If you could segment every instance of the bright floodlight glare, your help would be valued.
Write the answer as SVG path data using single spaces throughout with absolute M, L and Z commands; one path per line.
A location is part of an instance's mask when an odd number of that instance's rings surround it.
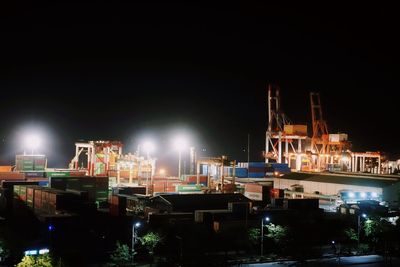
M 43 249 L 41 249 L 38 251 L 40 255 L 46 254 L 50 252 L 49 249 L 45 248 Z
M 36 134 L 30 134 L 25 137 L 24 142 L 25 147 L 26 147 L 33 150 L 38 148 L 39 147 L 41 142 L 41 138 Z
M 361 192 L 360 194 L 361 198 L 366 198 L 366 193 L 365 192 Z
M 367 216 L 364 212 L 362 215 L 363 218 L 366 218 Z
M 153 152 L 155 149 L 155 145 L 154 143 L 150 141 L 146 141 L 145 143 L 144 141 L 143 148 L 147 153 Z
M 140 225 L 140 222 L 136 222 L 138 223 L 135 223 L 135 227 L 140 227 L 141 223 Z
M 334 244 L 335 244 L 335 241 L 332 240 L 331 243 Z
M 164 169 L 160 169 L 159 172 L 160 175 L 165 175 L 166 174 L 166 170 Z
M 183 136 L 180 136 L 176 137 L 173 141 L 173 145 L 176 150 L 181 151 L 187 147 L 187 139 Z
M 373 192 L 371 193 L 372 197 L 376 198 L 378 195 L 376 192 Z
M 350 198 L 354 198 L 355 196 L 354 192 L 349 192 L 348 195 Z

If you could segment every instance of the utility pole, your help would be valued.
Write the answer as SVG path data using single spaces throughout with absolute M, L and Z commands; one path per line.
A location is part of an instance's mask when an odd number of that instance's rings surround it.
M 250 134 L 248 134 L 247 139 L 247 162 L 249 165 L 250 159 Z

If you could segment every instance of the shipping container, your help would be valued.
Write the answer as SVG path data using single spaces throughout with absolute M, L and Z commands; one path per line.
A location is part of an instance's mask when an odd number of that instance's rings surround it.
M 184 181 L 188 183 L 189 184 L 197 183 L 197 175 L 188 175 L 184 177 Z M 208 176 L 200 175 L 199 178 L 199 183 L 203 185 L 203 186 L 207 186 L 207 184 Z
M 265 168 L 266 164 L 265 162 L 249 162 L 248 165 L 249 170 L 251 168 Z
M 283 198 L 284 196 L 284 190 L 282 189 L 275 188 L 271 188 L 270 193 L 271 198 Z
M 4 165 L 2 166 L 0 166 L 0 172 L 11 172 L 12 170 L 12 166 L 8 166 Z
M 307 136 L 307 125 L 284 125 L 284 130 L 285 134 L 290 135 L 294 135 Z
M 249 178 L 263 178 L 265 177 L 265 173 L 263 172 L 255 172 L 257 173 L 253 172 L 249 172 L 248 175 Z
M 248 176 L 248 172 L 247 168 L 241 168 L 237 167 L 239 168 L 235 168 L 235 176 L 238 178 L 247 178 Z
M 114 187 L 112 190 L 112 194 L 115 195 L 121 194 L 130 195 L 138 194 L 145 195 L 146 193 L 146 187 L 142 186 L 139 186 L 135 187 Z
M 57 177 L 70 177 L 70 172 L 68 171 L 49 171 L 51 172 L 46 172 L 46 177 L 50 178 Z
M 25 175 L 24 173 L 14 172 L 0 172 L 0 181 L 15 180 L 23 180 L 25 179 Z
M 125 216 L 126 214 L 127 201 L 126 197 L 116 196 L 112 195 L 111 198 L 109 207 L 110 215 L 115 216 Z
M 247 183 L 249 184 L 245 184 L 245 191 L 244 195 L 248 198 L 255 201 L 262 201 L 266 203 L 270 203 L 270 191 L 272 187 L 271 185 L 266 185 L 254 183 Z
M 43 206 L 42 198 L 43 194 L 43 189 L 39 187 L 35 189 L 34 192 L 34 210 L 42 210 Z
M 339 133 L 341 134 L 329 134 L 329 141 L 332 142 L 344 142 L 348 140 L 348 135 L 343 133 Z
M 45 177 L 45 173 L 43 172 L 39 172 L 40 171 L 36 172 L 25 172 L 24 175 L 25 173 L 25 178 L 43 178 Z
M 47 161 L 46 156 L 42 155 L 16 155 L 16 170 L 19 171 L 43 171 L 45 170 Z
M 201 186 L 199 185 L 179 185 L 176 187 L 176 191 L 180 193 L 199 192 L 201 192 Z

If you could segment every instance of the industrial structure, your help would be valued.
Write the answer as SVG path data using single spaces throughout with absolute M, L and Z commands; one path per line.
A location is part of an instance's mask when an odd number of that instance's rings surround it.
M 154 177 L 156 164 L 156 158 L 151 157 L 147 152 L 147 157 L 140 156 L 139 150 L 134 154 L 122 154 L 123 143 L 117 141 L 91 141 L 87 142 L 78 142 L 75 144 L 76 148 L 76 153 L 70 164 L 70 169 L 75 170 L 84 170 L 90 176 L 109 176 L 111 184 L 118 184 L 125 183 L 141 185 L 142 179 L 146 179 L 146 184 L 152 183 L 152 177 Z
M 267 93 L 268 113 L 268 124 L 266 134 L 265 161 L 267 163 L 272 160 L 278 163 L 286 162 L 291 169 L 297 171 L 314 171 L 318 172 L 325 171 L 367 172 L 378 174 L 382 174 L 382 161 L 380 152 L 355 152 L 351 151 L 351 144 L 348 139 L 348 135 L 344 133 L 333 134 L 328 131 L 328 125 L 323 116 L 322 106 L 319 93 L 311 92 L 310 99 L 312 130 L 311 137 L 308 137 L 307 129 L 307 125 L 293 125 L 281 108 L 280 90 L 279 87 L 268 85 Z M 385 168 L 386 173 L 394 169 L 392 168 Z

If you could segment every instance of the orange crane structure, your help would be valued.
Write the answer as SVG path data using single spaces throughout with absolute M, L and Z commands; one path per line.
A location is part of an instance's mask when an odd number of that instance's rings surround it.
M 337 164 L 341 165 L 345 164 L 342 159 L 348 159 L 348 154 L 351 144 L 347 140 L 347 134 L 340 133 L 336 134 L 329 134 L 327 123 L 323 116 L 322 107 L 319 93 L 311 92 L 310 94 L 310 98 L 312 121 L 312 127 L 311 150 L 312 154 L 317 156 L 311 161 L 312 163 L 313 169 L 319 171 L 327 169 L 328 164 Z
M 266 133 L 265 158 L 266 164 L 271 160 L 277 163 L 287 163 L 292 170 L 300 171 L 303 170 L 320 172 L 325 170 L 334 171 L 381 173 L 381 156 L 380 152 L 351 152 L 351 144 L 348 140 L 348 135 L 344 133 L 339 133 L 333 134 L 328 132 L 328 125 L 323 115 L 320 93 L 310 92 L 310 99 L 312 126 L 312 133 L 311 138 L 307 137 L 307 125 L 293 125 L 281 109 L 280 88 L 277 86 L 268 85 L 267 93 L 268 113 L 268 125 Z M 311 145 L 307 146 L 309 140 Z

